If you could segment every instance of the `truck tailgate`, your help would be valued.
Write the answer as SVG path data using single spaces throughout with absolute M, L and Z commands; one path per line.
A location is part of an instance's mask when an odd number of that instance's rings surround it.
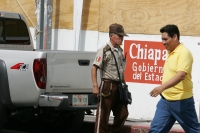
M 74 92 L 82 92 L 80 93 L 87 92 L 92 92 L 92 87 L 91 72 L 91 68 L 93 64 L 93 61 L 95 57 L 96 52 L 90 52 L 70 51 L 54 51 L 56 52 L 50 51 L 52 52 L 47 52 L 47 79 L 46 92 L 55 92 L 62 93 L 69 92 L 67 93 Z

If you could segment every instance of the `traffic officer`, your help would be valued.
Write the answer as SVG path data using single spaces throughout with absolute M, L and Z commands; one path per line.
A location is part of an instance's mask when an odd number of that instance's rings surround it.
M 120 101 L 119 92 L 118 88 L 119 78 L 115 61 L 111 51 L 114 53 L 118 66 L 120 75 L 120 79 L 121 77 L 123 83 L 126 84 L 124 80 L 124 71 L 126 62 L 123 53 L 123 49 L 119 46 L 122 44 L 124 35 L 125 36 L 129 36 L 124 32 L 124 29 L 122 25 L 116 23 L 109 25 L 109 34 L 110 42 L 109 42 L 104 46 L 98 50 L 92 67 L 91 74 L 93 85 L 93 94 L 99 98 L 99 99 L 96 116 L 95 131 L 95 133 L 121 133 L 125 122 L 128 116 L 128 112 L 127 105 L 126 105 Z M 108 126 L 109 118 L 111 109 L 112 110 L 114 117 L 114 121 L 109 130 Z M 97 77 L 97 72 L 98 68 L 100 71 L 100 75 L 101 81 L 100 86 L 98 86 Z

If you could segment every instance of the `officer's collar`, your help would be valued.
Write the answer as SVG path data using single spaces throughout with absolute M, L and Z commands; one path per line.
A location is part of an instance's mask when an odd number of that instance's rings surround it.
M 112 42 L 109 42 L 106 44 L 110 46 L 112 51 L 117 50 L 115 51 L 119 51 L 119 45 L 117 48 L 113 47 L 114 46 L 110 43 Z

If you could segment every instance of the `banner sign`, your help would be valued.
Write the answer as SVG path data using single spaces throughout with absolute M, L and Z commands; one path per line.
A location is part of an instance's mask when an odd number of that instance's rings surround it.
M 162 42 L 142 41 L 129 40 L 125 40 L 124 43 L 124 54 L 126 58 L 126 62 L 125 77 L 126 82 L 148 83 L 153 84 L 161 84 L 163 71 L 163 66 L 168 54 L 167 50 L 165 48 L 162 43 Z

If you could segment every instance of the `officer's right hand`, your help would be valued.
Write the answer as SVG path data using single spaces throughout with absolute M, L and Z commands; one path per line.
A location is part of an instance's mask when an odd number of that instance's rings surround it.
M 94 94 L 97 98 L 99 95 L 99 91 L 98 86 L 94 86 L 93 89 L 93 96 Z

